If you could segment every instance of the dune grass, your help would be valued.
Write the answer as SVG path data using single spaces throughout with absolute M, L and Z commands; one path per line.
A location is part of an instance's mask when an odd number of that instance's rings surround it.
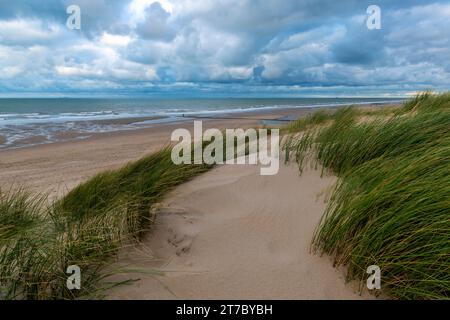
M 105 267 L 117 253 L 119 249 L 139 240 L 151 227 L 154 217 L 151 208 L 161 200 L 173 188 L 211 169 L 214 165 L 200 164 L 174 164 L 171 158 L 171 146 L 130 163 L 119 169 L 102 172 L 76 187 L 63 197 L 50 204 L 43 195 L 34 195 L 21 190 L 6 192 L 0 191 L 0 299 L 81 299 L 102 298 L 108 286 L 118 285 L 122 283 L 109 284 L 104 281 L 113 271 L 105 271 Z M 81 270 L 81 290 L 68 290 L 66 283 L 68 276 L 65 271 L 69 265 L 77 265 Z M 249 152 L 249 142 L 244 140 L 245 154 Z M 191 156 L 194 157 L 194 148 L 199 148 L 200 144 L 192 144 Z M 203 141 L 201 147 L 205 148 L 212 141 Z M 232 143 L 237 151 L 237 140 Z M 224 149 L 228 146 L 223 140 Z M 224 154 L 224 161 L 228 155 Z
M 285 129 L 288 133 L 296 132 L 305 130 L 313 126 L 325 123 L 333 118 L 333 114 L 327 110 L 319 110 L 307 115 L 306 117 L 300 118 L 296 120 L 291 122 Z
M 395 106 L 385 106 L 381 108 L 377 108 L 373 109 L 364 107 L 348 107 L 338 108 L 337 110 L 327 109 L 320 109 L 303 117 L 291 122 L 291 123 L 284 128 L 282 128 L 283 133 L 287 133 L 288 134 L 306 131 L 320 125 L 324 125 L 335 120 L 351 110 L 353 116 L 374 116 L 376 117 L 393 115 L 398 109 L 398 107 L 394 105 Z
M 312 243 L 313 251 L 333 255 L 336 265 L 348 265 L 348 279 L 358 279 L 362 287 L 367 279 L 366 268 L 371 265 L 378 265 L 382 272 L 382 291 L 393 298 L 406 299 L 450 299 L 450 94 L 436 95 L 426 92 L 388 114 L 365 122 L 359 121 L 357 112 L 352 108 L 343 108 L 334 118 L 332 123 L 326 126 L 314 126 L 291 138 L 286 145 L 288 159 L 295 158 L 301 170 L 307 165 L 318 165 L 337 174 L 339 178 L 325 213 L 315 233 Z
M 172 163 L 169 147 L 131 163 L 120 169 L 101 173 L 71 191 L 61 199 L 49 205 L 44 196 L 34 196 L 21 190 L 0 193 L 0 294 L 2 299 L 64 299 L 101 297 L 104 288 L 100 284 L 102 279 L 109 275 L 103 271 L 104 266 L 117 252 L 120 247 L 138 238 L 150 228 L 153 217 L 150 212 L 151 206 L 159 201 L 165 194 L 176 186 L 211 168 L 207 165 L 176 165 Z M 82 283 L 81 290 L 68 290 L 66 284 L 68 276 L 65 272 L 69 265 L 78 265 L 82 271 Z

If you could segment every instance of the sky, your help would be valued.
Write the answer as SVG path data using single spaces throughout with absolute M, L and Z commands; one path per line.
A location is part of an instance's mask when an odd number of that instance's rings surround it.
M 409 96 L 424 90 L 446 91 L 450 89 L 450 1 L 334 0 L 56 0 L 37 1 L 30 0 L 0 0 L 0 96 L 92 96 L 96 95 L 179 96 L 259 96 L 263 97 L 342 96 Z M 65 11 L 72 4 L 80 7 L 80 29 L 69 29 L 66 24 L 70 15 Z M 369 4 L 380 7 L 380 29 L 369 29 L 367 25 Z

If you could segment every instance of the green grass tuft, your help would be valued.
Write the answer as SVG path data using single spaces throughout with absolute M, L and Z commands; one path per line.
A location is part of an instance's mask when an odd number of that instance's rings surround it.
M 361 280 L 361 286 L 365 285 L 367 266 L 378 265 L 382 271 L 382 290 L 393 298 L 408 299 L 450 299 L 450 115 L 450 94 L 436 95 L 425 93 L 406 103 L 391 116 L 378 117 L 366 122 L 359 121 L 357 113 L 345 109 L 327 126 L 314 126 L 288 141 L 286 145 L 288 159 L 295 157 L 301 170 L 309 163 L 322 166 L 338 175 L 339 179 L 321 222 L 316 230 L 312 244 L 315 251 L 332 255 L 337 265 L 348 265 L 348 278 Z
M 170 145 L 159 151 L 118 169 L 100 173 L 75 188 L 63 197 L 48 205 L 46 197 L 32 195 L 20 190 L 7 193 L 0 192 L 0 299 L 65 299 L 102 298 L 106 288 L 102 280 L 110 274 L 103 268 L 116 255 L 119 248 L 138 240 L 151 226 L 154 219 L 151 208 L 161 200 L 173 188 L 212 168 L 214 165 L 198 164 L 188 164 L 176 165 L 172 162 Z M 68 276 L 65 272 L 70 265 L 78 265 L 81 270 L 81 290 L 68 290 L 66 284 Z M 192 144 L 192 159 L 195 147 L 199 147 Z M 248 142 L 244 143 L 248 155 Z M 203 148 L 211 142 L 204 141 Z
M 152 217 L 150 208 L 174 187 L 211 168 L 206 165 L 176 165 L 172 163 L 170 149 L 167 148 L 131 163 L 120 169 L 101 173 L 71 191 L 61 199 L 49 205 L 44 197 L 37 197 L 19 190 L 14 192 L 0 194 L 0 294 L 2 299 L 65 299 L 101 297 L 102 292 L 101 281 L 106 275 L 103 271 L 104 266 L 117 252 L 120 247 L 138 238 L 151 227 Z M 82 272 L 82 283 L 81 290 L 68 290 L 66 286 L 67 275 L 65 271 L 69 265 L 78 265 Z

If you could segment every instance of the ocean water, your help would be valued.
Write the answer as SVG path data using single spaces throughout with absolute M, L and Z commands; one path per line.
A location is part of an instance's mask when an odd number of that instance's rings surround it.
M 368 104 L 375 103 L 396 102 L 400 99 L 368 98 L 329 98 L 255 99 L 251 98 L 243 99 L 158 99 L 126 98 L 104 99 L 50 98 L 6 98 L 0 100 L 0 149 L 16 148 L 68 139 L 80 139 L 88 137 L 93 133 L 123 130 L 132 130 L 153 125 L 162 122 L 185 121 L 189 115 L 213 114 L 218 115 L 230 112 L 242 112 L 258 110 L 294 107 L 299 108 L 319 106 L 328 106 L 352 104 Z M 132 118 L 136 120 L 127 122 L 116 120 Z

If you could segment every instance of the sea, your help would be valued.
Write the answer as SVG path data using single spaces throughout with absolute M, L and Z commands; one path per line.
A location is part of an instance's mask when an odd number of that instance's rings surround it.
M 355 104 L 373 104 L 396 103 L 402 99 L 372 98 L 237 98 L 203 99 L 194 98 L 184 99 L 129 98 L 116 98 L 112 99 L 100 98 L 1 98 L 0 103 L 0 150 L 26 147 L 38 144 L 44 144 L 64 140 L 89 138 L 94 133 L 136 129 L 153 126 L 160 123 L 169 122 L 188 121 L 190 116 L 199 116 L 204 115 L 218 117 L 228 113 L 245 112 L 283 108 L 301 108 L 348 105 Z

